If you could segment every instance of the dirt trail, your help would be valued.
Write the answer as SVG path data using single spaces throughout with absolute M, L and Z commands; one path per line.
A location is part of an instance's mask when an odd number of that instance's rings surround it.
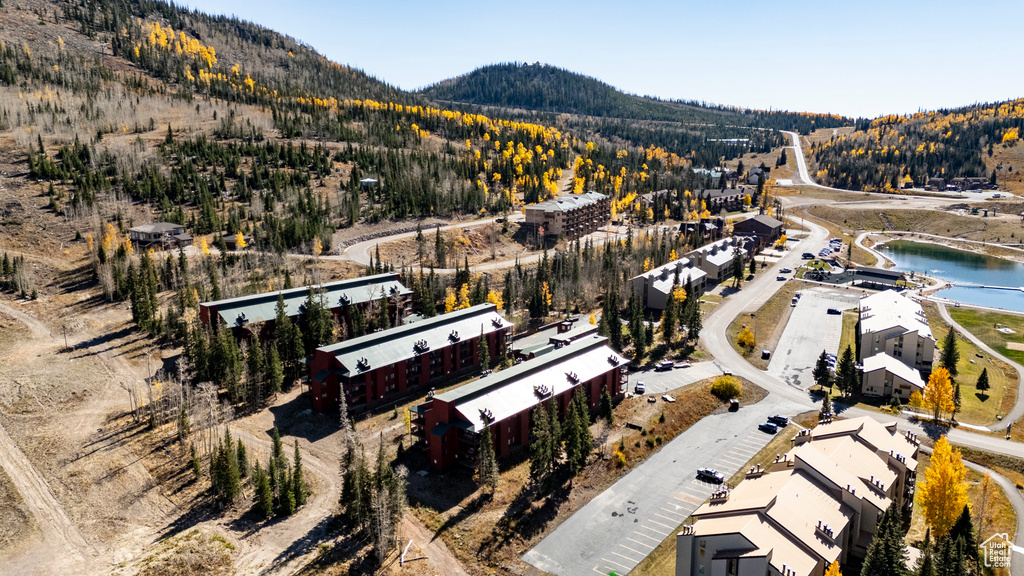
M 407 513 L 403 518 L 401 527 L 402 533 L 407 540 L 411 539 L 420 550 L 425 554 L 430 565 L 433 569 L 432 573 L 447 576 L 469 576 L 441 539 L 436 537 L 413 516 Z M 427 570 L 422 570 L 421 573 L 428 574 Z M 399 547 L 404 547 L 404 543 Z
M 0 464 L 5 470 L 39 525 L 46 545 L 54 553 L 53 558 L 62 558 L 67 573 L 81 571 L 92 550 L 77 526 L 70 518 L 55 496 L 46 481 L 0 424 Z M 49 339 L 49 330 L 33 316 L 4 303 L 0 303 L 0 311 L 22 322 L 30 329 L 33 341 Z M 30 573 L 41 568 L 36 557 L 25 556 L 6 566 L 14 573 Z

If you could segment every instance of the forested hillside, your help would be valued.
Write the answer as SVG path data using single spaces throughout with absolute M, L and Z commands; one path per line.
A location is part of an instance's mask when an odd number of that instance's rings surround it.
M 423 90 L 422 94 L 437 100 L 519 108 L 612 118 L 739 126 L 793 130 L 805 133 L 811 130 L 853 124 L 853 119 L 833 115 L 759 111 L 710 105 L 693 101 L 666 101 L 624 93 L 596 79 L 549 65 L 506 63 L 482 67 L 467 74 L 440 82 Z
M 930 177 L 951 178 L 965 176 L 990 177 L 991 173 L 986 167 L 985 157 L 991 158 L 997 148 L 1018 146 L 1020 133 L 1024 130 L 1024 98 L 1012 101 L 902 116 L 890 115 L 870 121 L 858 121 L 856 132 L 849 136 L 841 135 L 811 146 L 808 151 L 812 164 L 817 166 L 816 178 L 822 184 L 848 189 L 889 191 L 897 189 L 906 181 L 922 187 Z

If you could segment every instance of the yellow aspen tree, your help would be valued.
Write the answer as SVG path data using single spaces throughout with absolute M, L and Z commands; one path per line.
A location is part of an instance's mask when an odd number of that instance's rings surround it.
M 487 302 L 495 305 L 498 311 L 503 311 L 503 301 L 501 293 L 495 290 L 490 290 L 486 298 Z
M 200 250 L 203 255 L 209 255 L 210 253 L 207 240 L 205 236 L 200 236 L 199 239 L 198 246 Z
M 834 561 L 825 571 L 824 576 L 842 576 L 839 566 L 838 561 Z
M 963 510 L 964 506 L 968 504 L 966 476 L 966 468 L 963 464 L 960 451 L 951 445 L 943 435 L 935 444 L 929 466 L 925 472 L 925 480 L 918 488 L 918 494 L 926 521 L 936 539 L 941 539 L 947 534 Z
M 955 409 L 954 398 L 954 394 L 948 370 L 942 367 L 938 367 L 931 374 L 923 392 L 923 400 L 926 406 L 932 410 L 934 414 L 934 418 L 938 420 L 942 412 L 951 412 Z
M 754 335 L 749 327 L 745 327 L 738 336 L 737 343 L 743 348 L 748 350 L 753 350 L 755 344 Z
M 457 302 L 456 296 L 452 288 L 448 287 L 446 290 L 446 296 L 444 302 L 445 309 L 445 313 L 449 313 L 454 310 Z
M 463 283 L 459 290 L 458 303 L 458 309 L 470 308 L 469 295 L 469 287 L 468 283 Z
M 314 256 L 318 256 L 322 254 L 322 243 L 319 237 L 314 237 L 312 244 L 311 251 Z
M 235 237 L 236 244 L 236 248 L 239 249 L 246 248 L 247 244 L 241 231 L 239 231 Z

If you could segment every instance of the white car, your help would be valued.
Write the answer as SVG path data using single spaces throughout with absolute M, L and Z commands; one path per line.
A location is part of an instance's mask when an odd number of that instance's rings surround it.
M 644 382 L 642 381 L 638 381 L 635 386 L 635 390 L 634 388 L 636 394 L 644 394 L 646 391 L 646 387 Z
M 676 399 L 672 396 L 668 394 L 663 394 L 662 396 L 662 400 L 666 402 L 672 403 L 676 401 Z

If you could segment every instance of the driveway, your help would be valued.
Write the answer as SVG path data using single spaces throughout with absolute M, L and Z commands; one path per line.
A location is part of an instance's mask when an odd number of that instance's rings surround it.
M 644 372 L 629 373 L 628 390 L 632 391 L 637 382 L 641 381 L 645 383 L 647 394 L 655 394 L 660 395 L 670 390 L 678 388 L 709 378 L 720 375 L 724 372 L 715 362 L 707 361 L 692 364 L 686 368 L 675 368 L 671 370 L 662 372 L 651 370 Z
M 523 557 L 525 562 L 546 572 L 561 576 L 616 572 L 621 575 L 627 574 L 667 537 L 675 532 L 680 524 L 711 495 L 717 486 L 696 479 L 696 468 L 711 467 L 730 477 L 769 442 L 772 436 L 755 429 L 758 424 L 774 413 L 794 413 L 800 408 L 774 393 L 758 403 L 741 407 L 738 412 L 725 412 L 704 418 L 665 446 L 570 517 Z
M 814 384 L 812 372 L 822 350 L 837 355 L 842 333 L 843 315 L 827 314 L 829 308 L 845 309 L 856 305 L 862 293 L 816 287 L 800 291 L 801 296 L 780 339 L 768 368 L 768 373 L 784 381 L 791 386 L 805 390 Z

